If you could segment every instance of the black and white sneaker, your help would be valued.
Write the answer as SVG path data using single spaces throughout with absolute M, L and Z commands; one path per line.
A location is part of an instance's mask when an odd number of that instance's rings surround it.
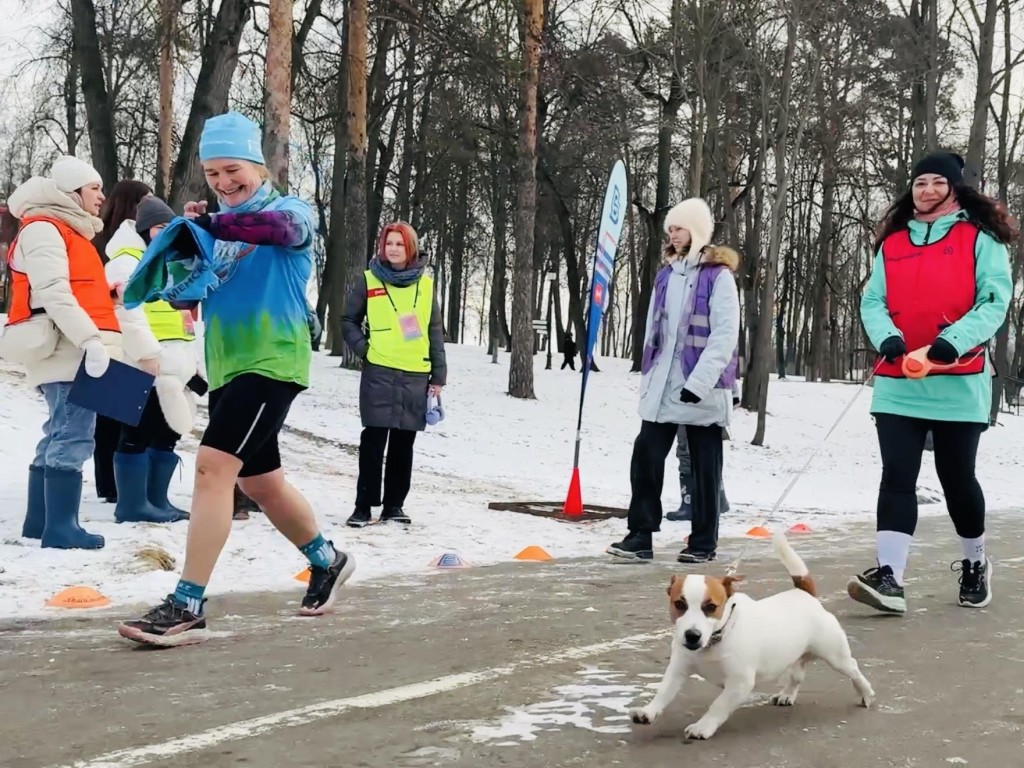
M 903 614 L 906 610 L 906 601 L 903 587 L 896 582 L 892 569 L 888 565 L 869 569 L 851 579 L 847 585 L 848 594 L 854 600 L 886 613 Z
M 367 507 L 356 507 L 346 522 L 347 527 L 360 528 L 371 524 L 372 518 L 371 513 L 371 509 Z
M 992 594 L 990 583 L 993 566 L 991 559 L 987 557 L 984 565 L 979 561 L 972 563 L 967 559 L 951 564 L 951 570 L 961 572 L 959 579 L 960 588 L 959 593 L 959 604 L 964 607 L 981 608 L 987 606 L 991 602 Z
M 411 524 L 411 520 L 401 507 L 391 506 L 385 506 L 382 511 L 380 518 L 380 523 L 389 522 L 394 522 L 408 525 Z
M 653 560 L 653 554 L 652 535 L 648 532 L 630 532 L 621 542 L 614 543 L 606 549 L 606 553 L 627 560 Z
M 309 616 L 321 615 L 327 612 L 335 601 L 338 589 L 349 579 L 355 569 L 355 559 L 350 555 L 337 549 L 335 559 L 331 566 L 327 568 L 311 566 L 308 588 L 300 606 L 300 615 Z
M 715 551 L 706 552 L 693 550 L 686 546 L 677 556 L 677 562 L 688 564 L 697 564 L 706 563 L 715 560 L 716 556 Z
M 143 644 L 170 647 L 200 643 L 209 638 L 204 611 L 201 607 L 199 615 L 193 614 L 183 605 L 175 600 L 173 595 L 168 595 L 164 602 L 150 610 L 141 619 L 122 623 L 118 628 L 119 635 L 127 639 Z

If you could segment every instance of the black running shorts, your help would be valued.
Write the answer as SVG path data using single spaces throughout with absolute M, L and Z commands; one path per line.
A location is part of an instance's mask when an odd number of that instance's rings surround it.
M 200 444 L 235 456 L 243 462 L 239 477 L 256 477 L 281 468 L 278 436 L 294 399 L 304 388 L 298 384 L 276 380 L 252 373 L 237 376 L 225 385 L 209 393 L 209 422 Z

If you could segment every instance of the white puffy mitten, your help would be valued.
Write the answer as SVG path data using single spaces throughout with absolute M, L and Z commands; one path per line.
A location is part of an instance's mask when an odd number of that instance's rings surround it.
M 191 433 L 194 423 L 194 412 L 189 402 L 189 398 L 181 381 L 178 377 L 169 375 L 161 375 L 156 378 L 155 387 L 163 415 L 169 427 L 179 434 L 184 435 Z

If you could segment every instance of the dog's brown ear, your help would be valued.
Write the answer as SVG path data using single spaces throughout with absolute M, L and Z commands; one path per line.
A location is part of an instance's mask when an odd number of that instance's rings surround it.
M 731 597 L 736 591 L 733 585 L 743 583 L 746 577 L 742 575 L 732 575 L 724 577 L 722 581 L 724 587 L 728 598 Z
M 671 574 L 670 581 L 666 591 L 667 594 L 671 594 L 672 589 L 676 582 L 679 577 L 678 574 Z

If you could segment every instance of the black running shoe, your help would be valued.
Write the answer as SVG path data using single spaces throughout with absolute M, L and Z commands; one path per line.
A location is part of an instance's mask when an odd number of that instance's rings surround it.
M 371 509 L 368 507 L 356 507 L 346 522 L 347 526 L 355 528 L 365 527 L 371 523 Z
M 118 628 L 119 635 L 127 639 L 143 644 L 170 647 L 200 643 L 209 638 L 206 628 L 205 615 L 201 607 L 199 615 L 193 614 L 183 605 L 175 600 L 173 595 L 168 595 L 164 602 L 152 609 L 139 620 L 123 622 Z
M 320 615 L 327 612 L 335 601 L 338 589 L 344 584 L 355 570 L 355 558 L 344 552 L 336 551 L 334 562 L 327 569 L 311 565 L 308 589 L 301 603 L 300 614 L 307 616 Z
M 696 551 L 686 547 L 677 555 L 677 562 L 688 564 L 697 564 L 706 563 L 715 560 L 717 552 L 713 551 L 708 552 Z
M 984 565 L 979 561 L 972 563 L 967 559 L 951 564 L 951 570 L 961 572 L 959 579 L 960 588 L 959 593 L 959 604 L 964 607 L 981 608 L 986 606 L 991 602 L 992 596 L 990 581 L 993 567 L 991 559 L 987 558 Z
M 652 534 L 648 532 L 632 531 L 620 542 L 614 543 L 606 549 L 606 553 L 627 560 L 653 560 Z
M 847 590 L 850 597 L 854 600 L 886 613 L 903 614 L 906 610 L 906 603 L 904 589 L 896 581 L 891 567 L 887 565 L 866 570 L 863 574 L 856 575 L 847 583 Z
M 380 522 L 395 522 L 405 524 L 410 524 L 411 520 L 401 507 L 391 506 L 385 506 L 382 511 L 380 518 Z

